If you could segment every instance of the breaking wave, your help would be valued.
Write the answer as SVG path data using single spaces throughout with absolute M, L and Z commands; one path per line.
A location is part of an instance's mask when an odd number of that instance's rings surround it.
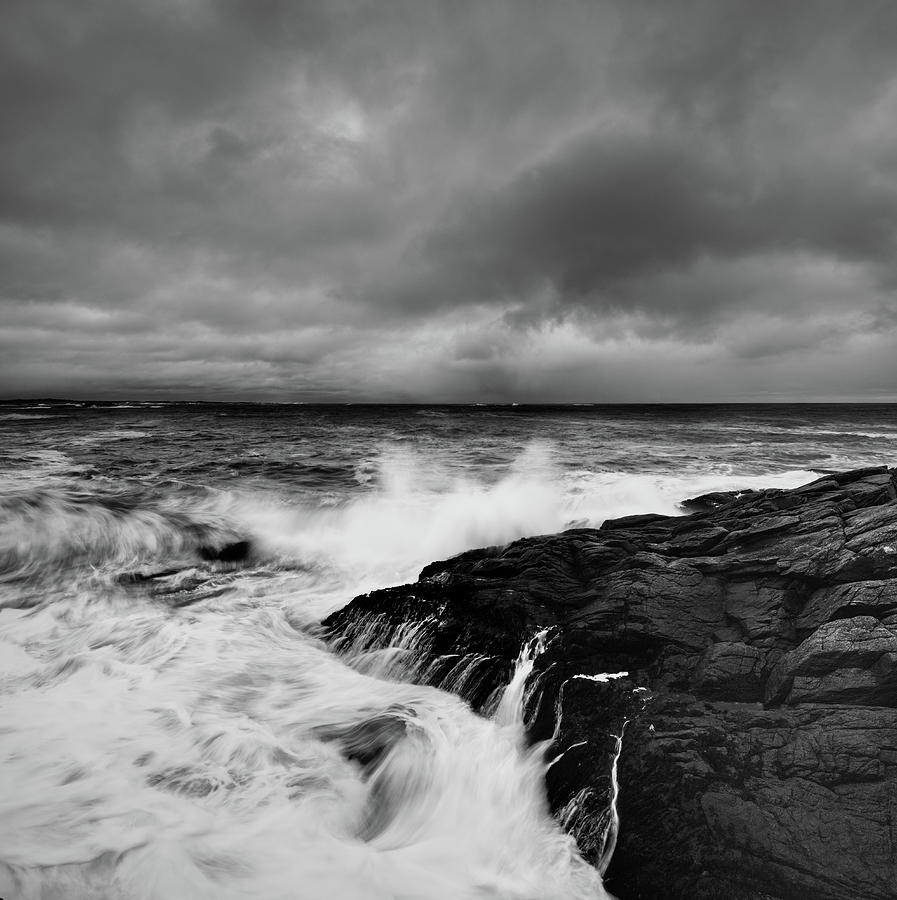
M 412 579 L 425 564 L 479 546 L 501 545 L 528 535 L 553 532 L 569 527 L 598 526 L 604 519 L 645 512 L 679 514 L 682 499 L 706 492 L 761 487 L 792 487 L 817 477 L 813 471 L 795 470 L 774 475 L 742 476 L 723 471 L 699 476 L 563 470 L 553 464 L 550 445 L 540 443 L 529 446 L 502 476 L 490 481 L 454 467 L 436 465 L 418 452 L 392 448 L 374 459 L 367 488 L 339 497 L 310 498 L 267 488 L 222 490 L 175 483 L 127 486 L 60 479 L 50 486 L 7 490 L 0 495 L 0 583 L 19 583 L 27 596 L 7 596 L 6 605 L 32 605 L 40 596 L 28 590 L 53 578 L 67 583 L 85 578 L 108 582 L 129 573 L 145 577 L 175 569 L 209 566 L 221 549 L 239 541 L 248 541 L 254 564 L 328 576 L 331 587 L 321 592 L 315 614 L 321 615 L 356 592 Z M 47 473 L 65 471 L 66 459 L 51 455 L 40 458 Z

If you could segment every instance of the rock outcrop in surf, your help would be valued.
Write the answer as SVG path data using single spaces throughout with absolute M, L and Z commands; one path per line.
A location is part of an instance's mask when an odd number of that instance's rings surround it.
M 826 476 L 797 489 L 705 495 L 682 504 L 689 514 L 679 517 L 648 515 L 606 521 L 600 529 L 577 529 L 470 552 L 425 567 L 417 583 L 360 596 L 324 622 L 335 641 L 370 648 L 386 646 L 415 623 L 416 677 L 459 692 L 477 708 L 488 709 L 512 668 L 522 643 L 547 627 L 550 641 L 533 669 L 527 724 L 532 741 L 549 740 L 548 798 L 553 810 L 596 866 L 608 849 L 612 765 L 624 723 L 626 727 L 619 767 L 621 829 L 605 883 L 622 900 L 633 898 L 892 898 L 897 896 L 897 470 L 882 467 Z

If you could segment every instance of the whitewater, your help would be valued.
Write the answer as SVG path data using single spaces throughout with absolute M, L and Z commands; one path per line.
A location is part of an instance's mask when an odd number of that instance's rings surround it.
M 527 744 L 523 714 L 533 656 L 549 635 L 534 636 L 484 716 L 449 692 L 417 684 L 414 633 L 397 636 L 394 652 L 372 656 L 330 646 L 319 622 L 358 593 L 414 579 L 425 564 L 469 549 L 641 512 L 682 513 L 681 500 L 710 491 L 797 486 L 828 470 L 891 462 L 897 439 L 896 407 L 311 407 L 262 405 L 35 402 L 0 407 L 0 897 L 131 900 L 194 898 L 439 898 L 603 898 L 611 895 L 546 807 L 544 747 Z

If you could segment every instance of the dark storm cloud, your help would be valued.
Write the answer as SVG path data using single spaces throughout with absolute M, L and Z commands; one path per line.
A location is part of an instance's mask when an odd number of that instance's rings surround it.
M 338 233 L 350 238 L 369 232 L 372 213 L 363 196 L 346 197 L 332 190 L 323 206 L 316 165 L 320 158 L 351 150 L 338 135 L 319 134 L 314 87 L 304 92 L 305 82 L 320 77 L 340 88 L 327 72 L 319 76 L 317 53 L 326 49 L 329 32 L 320 9 L 301 4 L 115 3 L 66 4 L 29 0 L 5 11 L 1 80 L 6 136 L 1 160 L 4 216 L 22 225 L 95 231 L 157 244 L 178 245 L 186 239 L 199 248 L 279 252 L 312 241 L 320 243 Z M 303 185 L 304 216 L 289 207 L 297 183 Z M 314 229 L 310 225 L 310 207 L 318 214 Z
M 887 183 L 850 164 L 795 166 L 757 174 L 701 154 L 699 148 L 650 135 L 618 137 L 595 134 L 574 141 L 546 163 L 535 166 L 490 195 L 472 198 L 429 235 L 408 268 L 414 277 L 391 296 L 412 305 L 523 298 L 548 286 L 560 304 L 582 304 L 605 309 L 657 309 L 691 317 L 710 316 L 743 299 L 743 293 L 728 297 L 703 291 L 697 278 L 686 293 L 654 282 L 650 291 L 637 288 L 653 276 L 682 272 L 704 256 L 732 260 L 768 254 L 805 254 L 880 267 L 883 275 L 892 271 L 897 245 L 897 183 Z M 787 298 L 769 297 L 775 304 Z
M 153 3 L 23 0 L 5 4 L 0 39 L 0 373 L 4 392 L 185 393 L 241 396 L 472 399 L 722 399 L 748 389 L 766 397 L 777 378 L 800 394 L 892 396 L 897 378 L 886 362 L 897 333 L 897 6 L 887 2 L 788 4 L 741 0 L 662 2 L 288 2 L 284 0 L 160 0 Z M 839 354 L 852 363 L 827 369 L 822 362 Z

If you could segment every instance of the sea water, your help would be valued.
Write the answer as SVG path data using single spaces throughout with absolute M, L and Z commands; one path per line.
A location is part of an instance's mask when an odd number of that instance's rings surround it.
M 549 814 L 542 785 L 546 759 L 524 741 L 523 690 L 538 640 L 535 634 L 492 717 L 478 716 L 451 694 L 401 678 L 401 667 L 359 667 L 331 652 L 317 623 L 360 592 L 414 579 L 424 564 L 465 550 L 643 511 L 678 514 L 680 500 L 709 491 L 799 485 L 827 471 L 893 462 L 897 441 L 897 406 L 419 407 L 240 404 L 34 402 L 0 405 L 0 897 L 135 900 L 194 898 L 435 898 L 602 898 L 601 878 Z M 202 557 L 240 541 L 249 541 L 249 556 L 235 563 Z

